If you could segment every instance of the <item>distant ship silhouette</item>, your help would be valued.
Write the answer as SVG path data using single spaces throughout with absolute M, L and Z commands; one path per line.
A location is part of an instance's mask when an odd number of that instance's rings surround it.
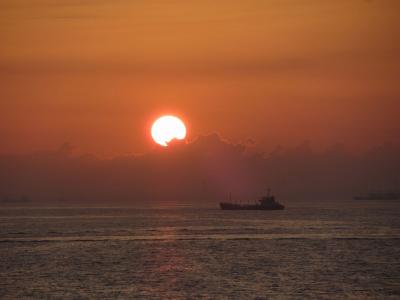
M 364 195 L 358 195 L 353 197 L 354 200 L 399 200 L 400 198 L 400 193 L 394 192 L 371 192 L 371 193 Z
M 267 195 L 262 197 L 258 202 L 259 203 L 251 204 L 240 204 L 229 202 L 221 202 L 219 207 L 223 210 L 282 210 L 286 207 L 283 205 L 276 201 L 274 196 L 270 195 L 270 190 L 268 189 Z

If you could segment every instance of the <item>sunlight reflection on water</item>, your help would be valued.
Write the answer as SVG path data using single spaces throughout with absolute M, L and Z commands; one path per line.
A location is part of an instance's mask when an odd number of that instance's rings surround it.
M 53 297 L 68 298 L 161 298 L 181 299 L 186 298 L 261 298 L 278 297 L 291 298 L 400 297 L 400 267 L 400 208 L 397 204 L 385 210 L 363 204 L 360 208 L 305 208 L 300 206 L 281 212 L 229 212 L 212 209 L 154 210 L 140 210 L 120 208 L 103 209 L 0 209 L 0 297 L 8 299 Z

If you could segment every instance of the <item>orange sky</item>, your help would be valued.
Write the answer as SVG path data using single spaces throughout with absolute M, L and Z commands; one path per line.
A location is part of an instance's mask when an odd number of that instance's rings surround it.
M 161 113 L 176 113 L 188 123 L 190 136 L 214 131 L 235 142 L 252 138 L 262 148 L 269 149 L 277 144 L 293 145 L 309 139 L 314 145 L 324 147 L 337 142 L 359 149 L 389 140 L 399 143 L 400 82 L 400 54 L 400 2 L 396 0 L 365 1 L 361 0 L 308 0 L 198 1 L 58 0 L 1 0 L 0 8 L 0 152 L 23 152 L 56 147 L 68 140 L 81 151 L 104 155 L 146 151 L 152 147 L 148 134 L 151 120 Z

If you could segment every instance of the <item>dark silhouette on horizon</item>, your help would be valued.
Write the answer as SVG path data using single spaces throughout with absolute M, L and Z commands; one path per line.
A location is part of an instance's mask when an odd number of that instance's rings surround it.
M 237 203 L 233 203 L 230 198 L 230 202 L 220 202 L 220 208 L 223 210 L 282 210 L 286 207 L 285 206 L 275 200 L 275 196 L 271 195 L 270 193 L 270 189 L 268 189 L 266 196 L 261 197 L 261 199 L 260 199 L 254 203 L 250 204 L 250 203 L 245 204 Z
M 226 197 L 227 192 L 231 191 L 237 200 L 244 200 L 260 198 L 267 182 L 284 202 L 304 199 L 314 201 L 350 199 L 356 194 L 373 189 L 398 189 L 400 180 L 400 147 L 388 143 L 374 148 L 364 154 L 356 155 L 345 151 L 343 147 L 337 145 L 319 153 L 313 151 L 307 142 L 295 148 L 284 149 L 280 147 L 268 154 L 251 152 L 245 145 L 229 143 L 215 134 L 205 136 L 200 136 L 192 142 L 184 143 L 173 142 L 168 148 L 157 148 L 147 153 L 139 155 L 121 156 L 109 159 L 101 159 L 91 155 L 72 155 L 70 145 L 65 144 L 56 151 L 38 152 L 27 155 L 0 155 L 0 201 L 7 199 L 21 199 L 22 195 L 32 203 L 69 204 L 83 204 L 138 205 L 172 201 L 178 204 L 216 205 Z

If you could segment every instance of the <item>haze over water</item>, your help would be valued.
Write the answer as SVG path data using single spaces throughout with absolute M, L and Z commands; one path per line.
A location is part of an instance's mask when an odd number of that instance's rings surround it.
M 216 208 L 200 209 L 64 208 L 0 208 L 0 298 L 9 299 L 23 298 L 104 299 L 179 299 L 188 298 L 221 299 L 310 298 L 314 299 L 373 298 L 395 299 L 400 297 L 400 204 L 395 202 L 354 201 L 319 202 L 315 198 L 313 203 L 292 203 L 283 211 L 221 211 Z
M 400 0 L 251 0 L 147 0 L 143 1 L 77 0 L 0 0 L 0 299 L 243 299 L 292 298 L 318 299 L 369 298 L 400 299 L 400 202 L 349 201 L 356 196 L 395 198 L 400 191 L 400 84 L 400 33 Z M 235 203 L 258 200 L 267 189 L 286 207 L 284 211 L 221 211 L 217 204 L 231 194 Z

